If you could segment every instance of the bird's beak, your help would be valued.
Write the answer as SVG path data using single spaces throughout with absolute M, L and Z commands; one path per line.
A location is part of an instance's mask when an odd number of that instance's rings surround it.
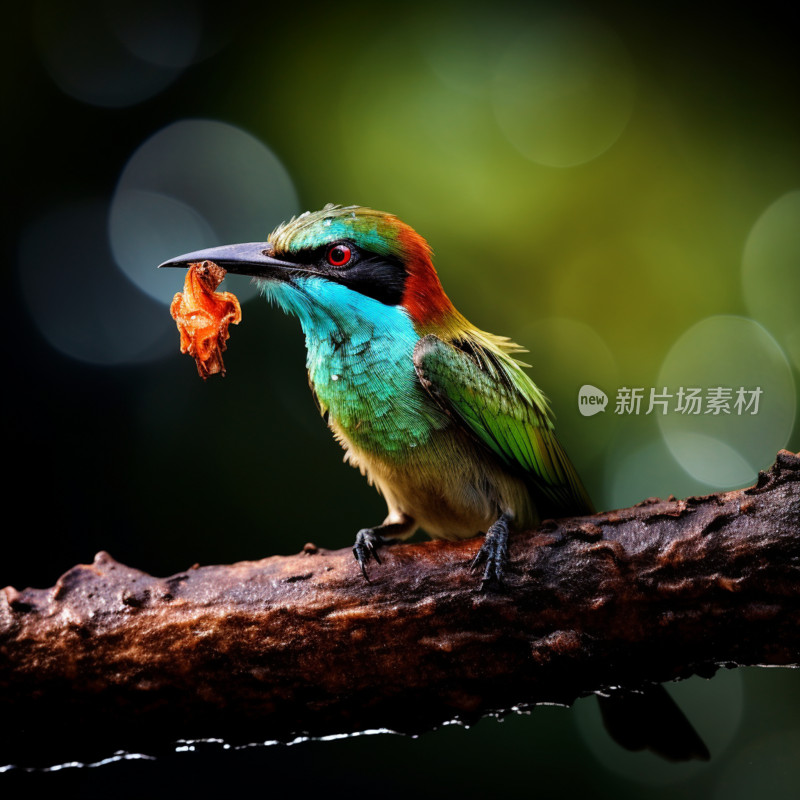
M 270 243 L 256 242 L 227 245 L 191 252 L 163 262 L 159 267 L 187 267 L 191 263 L 212 261 L 231 273 L 263 278 L 288 278 L 287 270 L 298 270 L 298 264 L 280 260 L 273 257 L 274 248 Z

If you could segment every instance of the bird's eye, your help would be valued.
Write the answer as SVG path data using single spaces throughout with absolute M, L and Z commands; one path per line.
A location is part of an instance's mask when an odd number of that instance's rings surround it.
M 349 263 L 352 257 L 352 252 L 350 247 L 344 244 L 336 244 L 329 248 L 327 255 L 327 260 L 330 265 L 336 267 L 341 267 Z

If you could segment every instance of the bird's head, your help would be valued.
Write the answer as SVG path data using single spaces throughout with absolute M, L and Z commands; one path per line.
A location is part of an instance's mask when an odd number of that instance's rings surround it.
M 189 253 L 170 260 L 160 265 L 178 267 L 205 260 L 213 261 L 234 274 L 249 275 L 268 284 L 304 285 L 306 292 L 309 286 L 325 287 L 323 282 L 334 283 L 386 305 L 403 307 L 417 327 L 423 329 L 457 313 L 444 292 L 431 261 L 431 251 L 426 241 L 409 226 L 393 215 L 360 206 L 338 206 L 330 204 L 318 211 L 304 213 L 275 229 L 266 242 L 229 245 Z

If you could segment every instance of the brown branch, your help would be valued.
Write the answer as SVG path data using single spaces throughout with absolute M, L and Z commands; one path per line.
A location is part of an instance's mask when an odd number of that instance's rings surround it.
M 800 665 L 800 456 L 783 450 L 753 488 L 682 500 L 648 500 L 633 508 L 547 523 L 512 538 L 510 574 L 504 591 L 478 591 L 479 579 L 467 567 L 479 540 L 398 545 L 386 550 L 382 565 L 372 566 L 372 583 L 365 583 L 349 550 L 326 551 L 309 544 L 299 555 L 193 569 L 162 580 L 117 563 L 106 553 L 65 573 L 51 590 L 0 591 L 0 718 L 3 722 L 0 762 L 33 757 L 24 742 L 35 742 L 41 760 L 56 757 L 44 747 L 66 744 L 55 721 L 82 719 L 84 736 L 69 741 L 102 755 L 121 747 L 151 749 L 178 739 L 214 737 L 239 742 L 352 732 L 375 728 L 419 732 L 455 718 L 466 720 L 544 702 L 566 703 L 611 685 L 636 686 L 714 672 L 719 665 Z

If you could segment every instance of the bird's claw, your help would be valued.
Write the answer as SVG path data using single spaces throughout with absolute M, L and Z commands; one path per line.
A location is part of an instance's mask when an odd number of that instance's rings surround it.
M 483 573 L 481 579 L 481 591 L 488 586 L 502 586 L 507 558 L 507 546 L 499 546 L 491 539 L 487 538 L 470 564 L 470 569 L 473 573 L 477 573 L 483 565 Z
M 362 529 L 357 533 L 355 542 L 353 548 L 353 555 L 359 566 L 363 576 L 367 582 L 370 582 L 367 572 L 366 567 L 371 558 L 379 564 L 383 563 L 382 562 L 378 552 L 378 548 L 385 543 L 384 539 L 372 529 Z
M 481 579 L 481 592 L 490 585 L 498 588 L 502 586 L 508 559 L 508 519 L 504 515 L 490 527 L 485 536 L 482 545 L 470 564 L 470 568 L 473 573 L 478 571 L 483 564 L 483 573 Z

